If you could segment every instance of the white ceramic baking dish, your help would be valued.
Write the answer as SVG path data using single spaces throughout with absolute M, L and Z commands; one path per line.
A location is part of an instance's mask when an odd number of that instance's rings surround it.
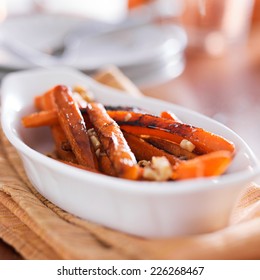
M 4 78 L 1 91 L 2 107 L 2 127 L 7 137 L 17 150 L 21 157 L 27 174 L 35 188 L 46 198 L 63 209 L 77 216 L 113 229 L 144 237 L 153 237 L 157 238 L 191 234 L 205 233 L 217 230 L 227 225 L 230 213 L 242 189 L 259 174 L 259 165 L 257 159 L 244 141 L 235 133 L 221 124 L 207 117 L 179 106 L 146 97 L 134 98 L 100 84 L 76 70 L 64 68 L 54 69 L 38 69 L 18 72 L 10 74 Z M 236 146 L 236 155 L 227 173 L 219 177 L 171 182 L 137 182 L 101 175 L 78 169 L 56 161 L 46 156 L 53 148 L 50 132 L 48 128 L 39 128 L 29 129 L 23 128 L 20 121 L 22 116 L 35 111 L 33 104 L 33 98 L 57 84 L 73 85 L 78 84 L 89 87 L 98 101 L 108 105 L 135 105 L 156 113 L 166 110 L 171 110 L 184 122 L 203 128 L 231 140 Z

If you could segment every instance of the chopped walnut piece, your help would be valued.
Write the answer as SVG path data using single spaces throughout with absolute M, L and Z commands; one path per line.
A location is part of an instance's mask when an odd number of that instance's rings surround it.
M 159 181 L 165 181 L 170 179 L 172 175 L 172 168 L 170 163 L 166 157 L 152 157 L 151 164 L 144 167 L 144 170 L 143 175 L 144 179 Z
M 126 121 L 130 120 L 132 116 L 131 113 L 127 113 L 129 114 L 125 114 L 127 115 L 125 116 L 124 121 Z
M 92 129 L 88 129 L 87 132 L 90 139 L 91 143 L 93 147 L 97 157 L 101 156 L 100 155 L 100 150 L 101 144 L 98 138 L 97 134 L 94 129 L 95 128 L 90 128 Z
M 191 142 L 189 140 L 183 139 L 180 144 L 180 147 L 190 152 L 191 152 L 195 149 L 195 145 Z

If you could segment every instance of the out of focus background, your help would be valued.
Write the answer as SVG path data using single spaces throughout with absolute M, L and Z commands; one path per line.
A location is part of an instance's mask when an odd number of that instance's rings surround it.
M 38 67 L 68 66 L 76 68 L 89 75 L 101 68 L 115 65 L 140 88 L 143 94 L 178 104 L 200 112 L 225 124 L 241 135 L 260 157 L 259 131 L 260 112 L 260 0 L 101 0 L 0 0 L 0 73 L 3 78 L 9 72 Z

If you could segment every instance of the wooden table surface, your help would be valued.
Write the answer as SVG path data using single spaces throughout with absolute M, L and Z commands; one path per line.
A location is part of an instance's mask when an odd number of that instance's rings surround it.
M 260 159 L 260 128 L 259 130 L 260 122 L 260 26 L 254 26 L 251 33 L 247 46 L 244 48 L 233 49 L 229 54 L 218 58 L 213 58 L 206 55 L 187 51 L 186 62 L 186 67 L 182 75 L 175 79 L 156 86 L 143 88 L 142 91 L 146 95 L 166 100 L 170 102 L 177 103 L 207 115 L 225 124 L 242 136 L 252 148 Z M 0 259 L 21 259 L 23 258 L 8 245 L 0 239 Z

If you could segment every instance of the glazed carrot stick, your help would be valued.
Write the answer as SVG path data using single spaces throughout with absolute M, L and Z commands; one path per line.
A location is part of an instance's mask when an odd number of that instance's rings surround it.
M 55 116 L 54 111 L 48 110 L 44 111 L 44 115 L 46 115 L 46 121 L 43 123 L 41 123 L 41 116 L 38 116 L 35 112 L 28 116 L 28 120 L 33 119 L 34 119 L 35 126 L 53 125 L 51 124 L 55 123 Z M 142 113 L 146 113 L 140 109 L 132 107 L 125 107 L 119 106 L 115 107 L 111 106 L 105 106 L 106 109 L 108 113 L 112 115 L 117 112 L 119 114 L 123 113 L 122 112 L 117 109 L 121 109 L 125 110 L 123 111 L 125 115 L 125 120 L 129 117 L 131 117 L 131 113 L 127 114 L 126 112 L 135 112 Z M 73 94 L 73 98 L 78 104 L 83 117 L 87 119 L 88 117 L 86 110 L 87 103 L 83 100 L 81 100 L 81 97 L 76 93 L 77 94 Z M 49 97 L 48 93 L 47 96 L 38 96 L 36 102 L 40 104 L 39 106 L 41 106 L 41 110 L 45 110 L 42 108 L 53 108 L 53 106 L 46 106 L 45 101 L 45 97 Z M 174 120 L 171 116 L 168 115 L 168 112 L 163 112 L 163 118 Z M 58 115 L 56 115 L 56 123 L 58 123 Z M 48 117 L 50 120 L 49 124 L 48 122 Z
M 53 90 L 53 88 L 52 88 L 43 94 L 35 97 L 34 99 L 34 103 L 35 107 L 39 110 L 43 110 L 49 107 L 46 103 L 46 100 L 50 100 L 49 98 Z M 85 108 L 87 105 L 86 97 L 85 99 L 83 98 L 87 96 L 87 93 L 82 91 L 84 90 L 82 87 L 82 89 L 78 86 L 77 85 L 74 89 L 72 94 L 73 96 L 74 101 L 77 102 L 80 108 Z M 46 96 L 47 98 L 47 99 L 45 98 Z
M 48 91 L 42 95 L 42 110 L 56 110 L 54 97 L 53 92 L 55 88 L 54 86 L 53 88 Z
M 54 102 L 54 98 L 52 94 L 53 89 L 52 89 L 40 96 L 35 96 L 34 101 L 35 107 L 39 110 L 44 111 L 39 114 L 37 113 L 33 113 L 23 118 L 24 120 L 24 126 L 27 127 L 37 127 L 49 125 L 50 126 L 54 124 L 58 124 L 58 116 L 56 113 L 56 118 L 55 120 Z M 73 92 L 73 98 L 75 102 L 77 102 L 78 105 L 80 109 L 86 108 L 87 104 L 87 103 L 78 92 Z
M 41 106 L 42 110 L 46 110 L 45 112 L 49 111 L 56 112 L 56 123 L 53 123 L 50 127 L 55 146 L 55 150 L 58 157 L 60 159 L 64 161 L 73 163 L 77 163 L 77 160 L 74 154 L 71 150 L 65 149 L 64 148 L 64 144 L 68 142 L 67 138 L 58 121 L 58 116 L 55 103 L 53 92 L 54 88 L 51 88 L 51 89 L 38 98 L 41 99 Z
M 66 149 L 64 148 L 65 144 L 67 146 L 68 141 L 66 136 L 60 125 L 59 124 L 51 127 L 52 136 L 54 140 L 55 146 L 55 150 L 58 157 L 59 158 L 64 161 L 74 163 L 78 163 L 78 162 L 72 150 L 70 149 Z
M 203 155 L 197 157 L 193 159 L 185 161 L 181 161 L 180 163 L 175 165 L 173 169 L 173 179 L 178 180 L 183 179 L 187 179 L 200 177 L 217 176 L 222 174 L 226 171 L 232 160 L 232 153 L 228 151 L 224 150 L 220 150 Z
M 128 133 L 124 133 L 125 138 L 138 161 L 143 160 L 151 161 L 149 160 L 151 160 L 153 156 L 160 157 L 165 156 L 172 165 L 176 165 L 175 164 L 180 161 L 178 158 L 173 155 L 171 155 L 164 151 L 155 147 L 152 145 L 148 143 L 139 137 L 132 135 Z
M 52 94 L 54 87 L 53 87 L 41 95 L 34 97 L 34 103 L 35 107 L 39 110 L 52 110 L 54 109 L 53 104 L 54 104 L 54 100 Z
M 122 178 L 130 179 L 134 180 L 138 179 L 139 173 L 139 166 L 138 166 L 134 155 L 131 151 L 124 137 L 122 132 L 116 122 L 111 119 L 107 113 L 103 105 L 98 103 L 90 103 L 87 108 L 87 112 L 99 139 L 113 166 L 117 175 Z
M 161 149 L 183 160 L 192 159 L 199 155 L 182 148 L 180 145 L 175 143 L 161 138 L 155 137 L 144 137 L 143 139 L 149 143 L 160 149 Z
M 37 127 L 42 126 L 48 126 L 52 125 L 57 124 L 57 115 L 56 111 L 52 110 L 48 110 L 50 111 L 42 111 L 33 113 L 22 118 L 22 123 L 24 127 L 29 128 Z
M 22 120 L 22 124 L 26 127 L 37 127 L 45 125 L 51 126 L 50 127 L 55 145 L 55 151 L 59 159 L 69 162 L 77 163 L 75 156 L 71 150 L 65 150 L 64 147 L 65 143 L 67 143 L 67 138 L 60 126 L 58 120 L 58 115 L 56 111 L 53 93 L 53 88 L 52 88 L 43 94 L 35 97 L 34 101 L 35 107 L 41 111 L 24 117 Z
M 194 152 L 200 154 L 208 153 L 213 151 L 222 150 L 226 150 L 234 153 L 235 148 L 233 143 L 218 135 L 212 133 L 200 128 L 168 119 L 163 119 L 157 116 L 146 114 L 142 114 L 134 112 L 114 111 L 108 111 L 108 113 L 120 126 L 123 130 L 132 134 L 139 135 L 145 135 L 157 137 L 174 142 L 180 144 L 182 140 L 186 139 L 195 145 Z
M 94 129 L 93 125 L 90 121 L 88 114 L 87 115 L 86 111 L 83 117 L 88 130 L 87 131 L 89 137 L 94 150 L 98 160 L 99 169 L 105 174 L 112 176 L 116 176 L 116 173 L 110 160 L 105 152 L 103 147 L 101 144 L 97 134 Z
M 101 152 L 99 158 L 98 156 L 99 167 L 101 171 L 102 172 L 107 175 L 112 176 L 116 176 L 116 173 L 114 168 L 110 160 L 107 155 L 103 152 Z
M 85 124 L 82 116 L 76 103 L 73 99 L 72 94 L 68 87 L 59 85 L 54 88 L 53 93 L 56 106 L 58 114 L 59 123 L 65 134 L 69 142 L 77 160 L 79 164 L 98 171 L 98 164 L 96 156 L 94 152 L 88 136 Z
M 34 99 L 34 104 L 35 108 L 39 110 L 43 110 L 43 106 L 42 101 L 43 97 L 41 94 L 40 96 L 36 96 Z

